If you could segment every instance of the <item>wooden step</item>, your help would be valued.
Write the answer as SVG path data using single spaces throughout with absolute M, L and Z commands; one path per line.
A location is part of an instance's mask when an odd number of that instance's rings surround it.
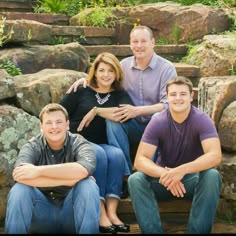
M 191 201 L 181 199 L 179 200 L 175 200 L 171 201 L 161 202 L 159 203 L 159 207 L 160 213 L 188 213 L 190 209 L 191 205 Z M 133 209 L 131 199 L 129 198 L 125 198 L 127 199 L 121 199 L 120 204 L 119 202 L 118 213 L 121 214 L 126 214 L 133 213 Z

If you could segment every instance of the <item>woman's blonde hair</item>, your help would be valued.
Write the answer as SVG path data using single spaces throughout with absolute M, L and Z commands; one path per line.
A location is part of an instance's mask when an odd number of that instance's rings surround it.
M 121 83 L 123 80 L 123 73 L 120 62 L 119 61 L 116 57 L 116 56 L 110 53 L 106 52 L 99 54 L 94 61 L 89 71 L 88 76 L 88 82 L 91 86 L 96 88 L 98 87 L 95 75 L 95 73 L 97 69 L 99 64 L 102 62 L 106 64 L 109 64 L 114 70 L 116 75 L 116 79 L 115 80 L 112 84 L 111 86 L 114 90 L 122 88 L 121 87 Z

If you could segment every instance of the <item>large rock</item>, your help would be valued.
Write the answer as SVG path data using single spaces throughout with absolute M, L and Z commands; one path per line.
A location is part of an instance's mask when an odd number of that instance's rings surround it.
M 219 122 L 219 121 L 224 110 L 230 103 L 236 100 L 236 76 L 216 76 L 212 77 L 202 77 L 199 82 L 198 87 L 199 88 L 198 95 L 198 107 L 210 115 L 214 122 L 217 127 Z
M 0 69 L 0 100 L 7 98 L 13 97 L 15 96 L 15 92 L 13 78 L 4 70 Z
M 49 103 L 54 102 L 59 102 L 65 94 L 69 87 L 77 80 L 83 77 L 87 77 L 86 73 L 71 70 L 61 69 L 45 69 L 36 73 L 32 74 L 19 75 L 14 77 L 16 96 L 18 104 L 22 109 L 31 114 L 38 116 L 42 108 Z
M 156 3 L 146 4 L 129 7 L 115 8 L 113 12 L 116 17 L 116 33 L 117 41 L 121 44 L 129 44 L 129 34 L 134 25 L 146 25 L 152 29 L 156 40 L 161 39 L 166 40 L 170 43 L 180 42 L 185 43 L 193 40 L 200 39 L 206 34 L 222 32 L 226 30 L 230 27 L 231 22 L 224 11 L 221 9 L 200 4 L 196 4 L 189 6 L 184 6 L 171 2 L 164 2 Z M 79 21 L 80 13 L 70 18 L 70 25 L 80 25 Z
M 32 116 L 25 112 L 21 109 L 11 106 L 7 105 L 0 105 L 0 124 L 1 122 L 0 131 L 0 190 L 0 222 L 4 220 L 5 216 L 7 196 L 9 190 L 13 183 L 12 172 L 13 166 L 20 148 L 25 144 L 27 140 L 36 135 L 40 132 L 39 125 L 39 121 L 36 117 Z
M 57 69 L 67 69 L 79 71 L 86 72 L 90 64 L 90 58 L 86 50 L 83 46 L 76 42 L 72 43 L 62 44 L 52 46 L 42 45 L 27 46 L 14 48 L 5 48 L 0 51 L 0 62 L 8 59 L 12 59 L 22 71 L 23 74 L 35 73 L 39 71 L 48 68 Z
M 201 78 L 198 87 L 199 88 L 198 95 L 198 107 L 202 110 L 209 114 L 216 126 L 218 130 L 219 135 L 221 142 L 222 148 L 229 151 L 236 151 L 236 110 L 235 106 L 236 98 L 236 76 L 224 76 L 220 77 L 205 77 Z
M 234 34 L 220 35 L 208 35 L 204 36 L 202 43 L 192 48 L 188 54 L 187 63 L 193 64 L 199 66 L 201 71 L 201 75 L 205 77 L 210 76 L 216 76 L 231 75 L 235 74 L 236 70 L 236 56 L 235 58 L 236 52 L 236 37 L 235 32 Z
M 234 102 L 233 102 L 228 106 L 224 110 L 218 125 L 218 130 L 222 146 L 225 150 L 232 151 L 236 151 L 236 98 Z

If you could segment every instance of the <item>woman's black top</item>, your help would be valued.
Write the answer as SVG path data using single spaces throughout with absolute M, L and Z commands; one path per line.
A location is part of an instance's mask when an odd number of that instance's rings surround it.
M 64 96 L 60 103 L 64 107 L 65 107 L 69 115 L 70 125 L 70 131 L 73 133 L 78 133 L 77 129 L 84 116 L 95 106 L 100 107 L 116 107 L 120 104 L 133 104 L 128 94 L 123 90 L 118 90 L 110 92 L 110 96 L 105 103 L 100 105 L 97 101 L 96 95 L 98 93 L 89 87 L 83 88 L 84 87 L 79 87 L 76 92 L 73 92 Z M 105 119 L 99 116 L 95 116 L 95 117 L 88 127 L 84 127 L 80 134 L 90 141 L 97 144 L 107 144 L 106 126 Z M 104 98 L 109 93 L 99 93 L 99 98 Z

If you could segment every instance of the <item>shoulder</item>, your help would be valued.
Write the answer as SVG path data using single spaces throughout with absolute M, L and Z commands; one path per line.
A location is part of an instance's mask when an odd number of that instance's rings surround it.
M 82 143 L 80 142 L 87 142 L 87 141 L 82 135 L 75 133 L 71 133 L 69 130 L 67 133 L 67 141 L 68 145 L 74 146 L 76 147 Z
M 194 130 L 198 130 L 200 133 L 213 134 L 213 136 L 219 136 L 215 133 L 217 133 L 216 127 L 213 121 L 208 114 L 193 106 L 192 107 L 190 115 L 191 122 L 191 126 L 193 129 Z
M 45 148 L 43 135 L 41 134 L 40 134 L 36 136 L 31 138 L 21 147 L 20 152 L 21 153 L 27 153 L 29 154 L 34 153 L 35 156 L 38 152 L 39 154 L 43 148 Z
M 149 122 L 148 126 L 156 126 L 154 127 L 158 126 L 159 129 L 165 129 L 168 124 L 169 118 L 168 120 L 168 116 L 167 112 L 168 113 L 167 109 L 164 110 L 158 113 L 154 114 Z
M 192 119 L 196 120 L 194 119 L 198 119 L 199 121 L 199 119 L 204 121 L 205 120 L 212 121 L 212 120 L 209 115 L 205 112 L 204 112 L 198 108 L 194 106 L 192 106 L 191 109 L 191 114 L 190 112 Z
M 174 64 L 166 59 L 160 56 L 155 53 L 154 54 L 152 60 L 150 64 L 151 68 L 152 68 L 154 73 L 157 73 L 158 70 L 158 74 L 163 78 L 162 81 L 166 81 L 173 78 L 177 76 L 177 72 Z
M 120 62 L 122 67 L 131 66 L 131 64 L 134 60 L 134 56 L 129 56 L 131 57 L 127 57 L 121 60 Z

